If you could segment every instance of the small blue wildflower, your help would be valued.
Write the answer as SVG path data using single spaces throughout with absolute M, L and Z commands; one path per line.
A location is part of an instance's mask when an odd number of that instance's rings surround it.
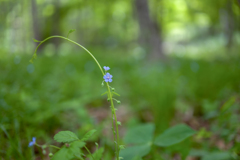
M 109 73 L 105 73 L 107 74 L 103 76 L 103 77 L 106 83 L 107 82 L 112 82 L 112 78 L 113 76 Z
M 37 138 L 33 137 L 31 142 L 29 143 L 28 147 L 34 146 L 33 145 L 36 143 L 36 139 Z
M 103 67 L 105 71 L 111 70 L 110 69 L 110 68 L 105 66 Z

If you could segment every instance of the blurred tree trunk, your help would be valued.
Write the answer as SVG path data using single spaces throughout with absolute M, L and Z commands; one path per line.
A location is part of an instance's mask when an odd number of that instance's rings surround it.
M 135 0 L 136 11 L 139 25 L 140 30 L 140 34 L 139 41 L 142 46 L 148 50 L 146 51 L 150 51 L 151 53 L 149 56 L 150 59 L 164 59 L 165 57 L 164 53 L 163 52 L 162 40 L 161 33 L 161 29 L 157 22 L 150 18 L 148 5 L 148 1 L 146 0 Z
M 61 35 L 60 31 L 61 21 L 61 11 L 60 4 L 59 0 L 56 0 L 54 1 L 55 11 L 52 17 L 52 23 L 53 21 L 51 28 L 51 35 Z M 59 48 L 60 43 L 60 39 L 58 38 L 54 38 L 53 41 L 54 44 L 56 49 L 56 54 L 58 53 L 57 49 Z
M 227 48 L 231 48 L 233 44 L 234 25 L 234 14 L 232 8 L 232 2 L 230 1 L 228 1 L 226 5 L 226 8 L 222 10 L 221 11 L 221 21 L 223 22 L 221 22 L 224 29 L 224 33 L 226 38 L 226 46 Z
M 31 0 L 31 5 L 32 11 L 31 9 L 32 13 L 32 20 L 33 32 L 34 36 L 33 38 L 37 40 L 41 40 L 39 25 L 38 11 L 37 10 L 36 0 Z M 38 44 L 36 42 L 35 44 L 36 48 Z

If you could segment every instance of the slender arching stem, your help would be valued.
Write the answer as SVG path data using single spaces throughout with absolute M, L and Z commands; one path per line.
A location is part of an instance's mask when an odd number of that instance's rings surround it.
M 50 147 L 55 148 L 60 150 L 62 148 L 57 147 L 53 145 L 47 145 Z
M 103 75 L 104 75 L 104 73 L 101 66 L 97 60 L 91 53 L 90 51 L 89 51 L 84 47 L 78 43 L 65 37 L 56 35 L 55 36 L 51 36 L 47 38 L 40 42 L 36 49 L 35 50 L 35 54 L 36 54 L 38 49 L 41 44 L 50 39 L 55 38 L 59 38 L 64 39 L 77 45 L 86 51 L 94 60 L 97 64 Z
M 112 95 L 111 91 L 110 90 L 111 87 L 109 85 L 107 81 L 106 84 L 108 92 L 108 98 L 110 98 L 111 104 L 111 108 L 113 116 L 114 116 L 115 122 L 116 134 L 113 127 L 114 142 L 116 138 L 117 140 L 117 141 L 115 145 L 116 152 L 116 156 L 117 160 L 119 160 L 119 150 L 120 152 L 119 143 L 119 135 L 117 119 L 116 112 L 114 106 Z M 39 44 L 36 48 L 32 60 L 31 58 L 31 63 L 33 59 L 37 57 L 37 51 L 40 45 L 46 41 L 53 38 L 59 38 L 64 39 L 75 44 L 85 50 L 94 60 L 97 64 L 102 74 L 105 75 L 105 74 L 101 66 L 97 60 L 90 51 L 89 51 L 84 47 L 78 43 L 65 37 L 56 35 L 55 36 L 51 36 L 47 38 L 42 41 L 41 40 Z M 90 151 L 85 147 L 88 152 Z M 112 122 L 113 124 L 113 120 L 112 118 Z M 52 145 L 51 147 L 53 147 Z
M 91 156 L 93 160 L 94 160 L 94 157 L 93 156 L 86 146 L 84 146 L 84 147 L 88 152 Z
M 49 147 L 55 148 L 56 149 L 60 149 L 58 150 L 62 149 L 58 147 L 53 145 L 46 145 Z M 35 143 L 35 145 L 42 148 L 43 146 L 44 145 L 40 145 Z
M 115 122 L 116 131 L 117 133 L 116 132 L 117 136 L 117 146 L 116 144 L 117 148 L 116 152 L 117 160 L 119 160 L 119 150 L 120 152 L 119 145 L 119 136 L 118 127 L 117 118 L 115 110 L 113 101 L 109 85 L 107 82 L 107 86 L 109 94 L 110 98 L 109 96 L 111 103 L 111 108 L 114 116 Z M 114 136 L 115 136 L 115 135 L 113 132 Z

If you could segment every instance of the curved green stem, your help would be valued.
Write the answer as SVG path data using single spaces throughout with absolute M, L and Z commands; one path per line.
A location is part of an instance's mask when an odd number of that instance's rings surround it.
M 111 109 L 112 113 L 111 111 L 112 115 L 111 117 L 112 123 L 112 130 L 114 139 L 114 143 L 116 140 L 116 135 L 114 125 L 114 119 L 113 121 L 114 116 L 112 108 L 112 107 L 111 105 Z M 117 144 L 113 145 L 115 146 L 115 150 L 117 153 Z
M 109 94 L 110 98 L 109 96 L 111 103 L 111 108 L 114 116 L 115 122 L 116 131 L 117 137 L 117 142 L 116 147 L 117 145 L 116 149 L 117 147 L 116 154 L 117 160 L 119 160 L 119 150 L 120 152 L 119 145 L 119 134 L 118 129 L 117 118 L 114 106 L 113 100 L 110 89 L 109 85 L 107 82 L 107 86 Z M 115 135 L 113 132 L 114 136 L 115 138 Z
M 47 145 L 45 146 L 51 147 L 56 149 L 60 149 L 58 150 L 62 149 L 58 147 L 53 145 Z M 36 143 L 35 144 L 35 145 L 41 148 L 45 145 L 40 145 Z
M 105 74 L 101 66 L 97 60 L 90 51 L 89 51 L 84 47 L 78 43 L 65 37 L 56 35 L 55 36 L 51 36 L 47 38 L 40 42 L 36 49 L 35 50 L 33 57 L 30 61 L 31 62 L 37 57 L 37 53 L 36 55 L 38 49 L 41 44 L 50 39 L 55 38 L 59 38 L 64 39 L 75 44 L 85 50 L 94 60 L 97 64 L 99 68 L 103 75 L 105 75 Z M 119 150 L 120 152 L 119 145 L 119 134 L 118 129 L 117 118 L 113 102 L 113 99 L 111 93 L 109 84 L 106 82 L 107 85 L 108 95 L 110 99 L 111 103 L 111 107 L 115 121 L 115 125 L 117 137 L 116 140 L 117 138 L 117 144 L 115 146 L 116 152 L 116 156 L 117 160 L 119 160 Z M 114 139 L 115 141 L 115 135 L 113 131 Z
M 94 160 L 94 157 L 93 156 L 86 146 L 84 146 L 84 147 L 88 152 L 91 156 L 93 160 Z
M 62 149 L 53 145 L 48 145 L 48 146 L 53 148 L 61 150 L 59 149 Z
M 97 64 L 103 75 L 104 75 L 104 73 L 101 66 L 97 60 L 91 53 L 90 51 L 89 51 L 84 47 L 78 43 L 65 37 L 61 36 L 54 35 L 56 36 L 51 36 L 45 39 L 39 43 L 39 44 L 35 50 L 35 55 L 36 57 L 36 53 L 41 44 L 50 39 L 55 38 L 59 38 L 64 39 L 77 45 L 86 51 L 94 60 Z

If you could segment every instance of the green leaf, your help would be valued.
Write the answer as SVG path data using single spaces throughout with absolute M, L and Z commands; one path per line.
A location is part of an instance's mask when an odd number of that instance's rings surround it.
M 33 38 L 33 41 L 36 42 L 42 42 L 40 41 Z
M 71 145 L 68 147 L 64 145 L 64 147 L 63 147 L 56 153 L 54 155 L 51 159 L 52 160 L 71 160 L 76 157 L 78 157 L 82 158 L 82 151 L 79 149 L 82 148 L 85 144 L 84 142 L 76 141 L 69 144 Z
M 208 154 L 209 153 L 205 150 L 197 149 L 191 149 L 191 152 L 190 150 L 189 156 L 200 157 L 201 157 Z
M 155 128 L 154 124 L 150 123 L 142 125 L 129 129 L 130 130 L 128 130 L 125 137 L 124 138 L 124 142 L 127 144 L 142 144 L 146 143 L 145 144 L 150 142 L 151 143 L 152 141 Z
M 230 153 L 228 152 L 224 152 L 220 151 L 222 152 L 215 152 L 207 154 L 203 156 L 202 160 L 228 160 L 232 159 L 232 157 Z
M 139 159 L 144 156 L 148 154 L 150 152 L 151 148 L 151 144 L 143 144 L 145 145 L 140 145 L 128 147 L 124 150 L 121 150 L 120 153 L 120 157 L 123 157 L 124 159 L 125 160 L 132 160 L 138 157 L 138 159 Z
M 234 102 L 235 104 L 236 98 L 237 97 L 231 97 L 228 101 L 224 103 L 224 104 L 221 108 L 221 113 L 223 113 L 227 111 L 232 105 L 233 107 Z
M 100 95 L 102 96 L 108 93 L 108 91 L 107 91 L 103 93 Z
M 72 30 L 69 30 L 67 37 L 68 39 L 69 34 L 70 34 L 76 30 L 74 29 L 70 29 Z
M 118 96 L 121 96 L 117 93 L 115 92 L 111 92 L 114 94 Z
M 87 156 L 89 157 L 89 160 L 101 160 L 102 156 L 103 156 L 104 148 L 99 148 L 99 149 L 95 151 L 93 155 L 94 159 L 92 159 L 91 155 Z
M 82 137 L 81 141 L 86 141 L 97 131 L 94 129 L 92 130 L 91 130 L 85 134 L 83 138 Z
M 154 144 L 164 147 L 173 145 L 178 143 L 195 134 L 196 132 L 191 128 L 184 124 L 180 124 L 178 125 L 177 125 L 168 129 L 161 134 L 155 139 Z
M 58 142 L 62 142 L 64 143 L 69 142 L 67 143 L 79 140 L 77 136 L 73 132 L 69 131 L 62 131 L 58 132 L 54 137 L 54 140 Z

